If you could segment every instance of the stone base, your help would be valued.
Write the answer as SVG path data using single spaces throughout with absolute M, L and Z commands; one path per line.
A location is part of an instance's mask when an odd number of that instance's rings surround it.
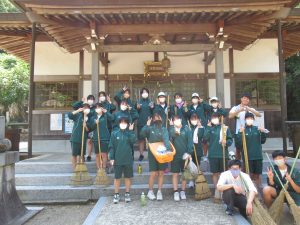
M 18 152 L 5 152 L 0 154 L 0 225 L 13 224 L 19 224 L 15 222 L 25 216 L 30 214 L 30 213 L 21 201 L 17 193 L 15 185 L 15 164 L 18 160 Z

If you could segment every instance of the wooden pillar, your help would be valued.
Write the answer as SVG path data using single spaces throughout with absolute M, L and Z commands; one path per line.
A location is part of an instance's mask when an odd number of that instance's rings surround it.
M 280 20 L 277 20 L 277 28 L 278 48 L 278 55 L 279 63 L 280 83 L 280 93 L 281 113 L 281 125 L 282 129 L 281 129 L 283 141 L 283 149 L 287 154 L 287 145 L 286 141 L 287 135 L 286 123 L 285 122 L 287 119 L 287 109 L 286 90 L 286 79 L 285 64 L 283 54 L 283 47 L 282 28 L 282 24 Z
M 104 57 L 107 63 L 105 65 L 105 91 L 108 95 L 109 91 L 109 85 L 108 72 L 109 74 L 108 69 L 109 62 L 108 57 L 108 53 L 104 53 Z
M 208 52 L 204 52 L 204 62 L 205 60 L 204 67 L 205 80 L 206 79 L 205 81 L 207 86 L 207 91 L 206 93 L 207 97 L 211 97 L 213 96 L 209 96 L 209 68 L 208 70 L 209 64 L 207 63 L 208 57 Z
M 158 62 L 159 60 L 159 52 L 154 52 L 154 62 Z
M 83 86 L 84 70 L 84 52 L 82 49 L 79 53 L 79 99 L 82 99 L 84 97 L 83 94 L 83 88 L 84 84 Z
M 232 106 L 236 104 L 236 94 L 235 87 L 234 70 L 234 59 L 233 48 L 229 48 L 229 66 L 230 82 L 230 94 L 231 104 Z
M 215 53 L 215 60 L 216 84 L 216 94 L 220 101 L 223 107 L 224 105 L 224 73 L 223 56 L 223 50 L 218 48 L 216 48 Z
M 37 23 L 33 22 L 32 27 L 32 38 L 31 42 L 30 59 L 30 72 L 29 91 L 29 95 L 28 114 L 28 158 L 31 158 L 32 156 L 32 124 L 33 118 L 32 113 L 34 106 L 34 76 L 35 56 L 35 52 L 36 32 L 36 24 Z
M 99 91 L 99 52 L 97 51 L 92 51 L 92 71 L 92 76 L 91 80 L 92 84 L 92 94 L 97 98 Z

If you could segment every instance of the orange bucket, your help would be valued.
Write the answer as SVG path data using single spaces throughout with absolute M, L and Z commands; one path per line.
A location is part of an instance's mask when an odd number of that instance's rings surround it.
M 159 146 L 165 146 L 163 142 L 156 142 L 152 143 L 148 143 L 150 151 L 151 151 L 155 158 L 159 163 L 167 163 L 173 161 L 174 157 L 175 153 L 176 155 L 176 150 L 172 143 L 170 142 L 171 149 L 172 151 L 165 154 L 159 154 L 157 150 Z

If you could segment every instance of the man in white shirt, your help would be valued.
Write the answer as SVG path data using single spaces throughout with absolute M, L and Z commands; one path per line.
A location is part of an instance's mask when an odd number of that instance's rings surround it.
M 229 113 L 229 119 L 235 119 L 236 121 L 236 125 L 235 130 L 236 128 L 235 134 L 238 134 L 240 128 L 245 126 L 245 115 L 247 112 L 251 112 L 253 114 L 257 117 L 261 117 L 261 114 L 253 108 L 250 108 L 249 105 L 251 99 L 251 95 L 248 93 L 244 93 L 241 97 L 241 102 L 239 105 L 232 107 L 232 108 Z M 241 151 L 236 146 L 236 157 L 237 159 L 241 159 Z
M 234 207 L 238 208 L 241 215 L 245 217 L 252 215 L 253 209 L 253 201 L 257 193 L 257 190 L 249 175 L 245 173 L 241 172 L 241 161 L 237 160 L 231 160 L 228 164 L 229 169 L 221 174 L 217 184 L 217 190 L 223 193 L 223 201 L 227 206 L 226 210 L 226 214 L 230 215 L 234 215 Z M 246 192 L 249 192 L 247 199 Z

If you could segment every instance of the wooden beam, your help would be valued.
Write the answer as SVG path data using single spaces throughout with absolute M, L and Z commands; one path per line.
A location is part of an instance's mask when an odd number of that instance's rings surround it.
M 127 34 L 173 34 L 200 33 L 215 33 L 216 31 L 216 24 L 214 23 L 202 23 L 198 24 L 146 24 L 148 25 L 142 24 L 119 25 L 99 25 L 97 30 L 100 36 L 106 35 Z
M 218 48 L 215 51 L 215 62 L 216 80 L 216 94 L 220 101 L 223 107 L 225 104 L 224 99 L 225 101 L 224 94 L 224 71 L 223 54 L 223 50 Z
M 177 52 L 192 51 L 192 52 L 199 51 L 204 51 L 202 52 L 209 51 L 214 51 L 216 45 L 212 44 L 179 44 L 175 45 L 169 44 L 171 45 L 103 45 L 98 47 L 99 51 L 102 52 L 165 52 L 174 52 L 179 51 Z M 225 46 L 226 49 L 229 46 Z

